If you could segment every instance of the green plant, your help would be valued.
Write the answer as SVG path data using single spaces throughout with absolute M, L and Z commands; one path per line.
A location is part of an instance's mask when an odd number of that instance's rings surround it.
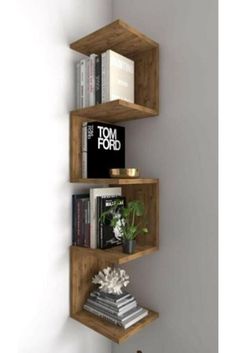
M 138 218 L 144 215 L 144 204 L 140 201 L 136 200 L 128 202 L 127 207 L 119 207 L 120 203 L 118 199 L 110 208 L 101 215 L 100 221 L 104 223 L 107 219 L 110 220 L 110 224 L 114 229 L 118 227 L 120 233 L 121 233 L 124 240 L 132 240 L 136 239 L 137 235 L 142 234 L 146 234 L 149 230 L 145 227 L 141 227 L 141 220 L 139 223 Z

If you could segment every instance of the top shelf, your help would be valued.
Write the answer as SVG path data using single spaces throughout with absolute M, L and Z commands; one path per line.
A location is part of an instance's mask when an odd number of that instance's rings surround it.
M 86 55 L 94 54 L 100 54 L 106 50 L 111 49 L 120 53 L 121 54 L 129 57 L 130 56 L 136 55 L 144 51 L 156 48 L 158 47 L 158 43 L 157 43 L 140 32 L 119 19 L 110 24 L 74 42 L 70 46 L 70 48 Z
M 134 103 L 126 102 L 122 100 L 115 100 L 110 102 L 97 105 L 76 110 L 73 113 L 79 116 L 112 122 L 116 122 L 157 116 L 159 113 L 159 45 L 154 41 L 119 19 L 118 20 L 70 44 L 70 48 L 85 55 L 89 55 L 93 53 L 98 55 L 110 49 L 129 58 L 134 61 Z

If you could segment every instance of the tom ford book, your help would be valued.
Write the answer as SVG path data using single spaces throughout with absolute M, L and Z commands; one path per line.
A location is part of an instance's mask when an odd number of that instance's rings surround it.
M 109 169 L 114 168 L 125 168 L 125 128 L 120 126 L 105 123 L 95 122 L 83 123 L 82 134 L 82 178 L 109 178 Z

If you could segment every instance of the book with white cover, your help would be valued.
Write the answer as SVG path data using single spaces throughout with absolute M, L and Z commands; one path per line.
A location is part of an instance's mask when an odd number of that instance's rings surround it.
M 90 213 L 91 217 L 90 230 L 90 247 L 94 249 L 97 248 L 97 197 L 102 196 L 121 196 L 121 187 L 110 187 L 108 188 L 91 188 L 90 191 Z
M 122 327 L 126 329 L 130 327 L 147 316 L 148 316 L 148 311 L 146 309 L 142 308 L 142 310 L 137 313 L 137 314 L 126 320 L 122 321 Z
M 88 82 L 89 100 L 89 106 L 91 106 L 95 105 L 95 59 L 97 55 L 95 54 L 91 54 L 89 58 L 88 69 L 88 78 L 89 82 Z
M 134 61 L 130 59 L 111 50 L 106 50 L 106 58 L 104 59 L 106 71 L 105 80 L 106 80 L 104 92 L 105 96 L 104 101 L 110 101 L 120 99 L 133 103 L 134 103 Z
M 79 61 L 76 65 L 76 108 L 80 108 L 81 106 L 80 88 L 80 63 Z
M 108 101 L 108 84 L 109 86 L 108 77 L 109 77 L 108 72 L 108 52 L 104 52 L 106 53 L 102 53 L 101 58 L 101 102 L 104 103 Z
M 85 107 L 85 93 L 86 87 L 85 89 L 86 77 L 86 59 L 81 59 L 80 62 L 80 75 L 79 73 L 80 79 L 80 106 L 81 108 Z
M 80 60 L 80 91 L 81 103 L 80 107 L 83 108 L 87 107 L 89 104 L 88 84 L 89 83 L 88 72 L 89 62 L 89 58 L 84 58 Z
M 136 301 L 125 307 L 124 310 L 120 311 L 115 310 L 114 308 L 108 305 L 106 305 L 97 301 L 92 296 L 90 300 L 90 298 L 87 299 L 87 304 L 90 304 L 96 308 L 115 315 L 118 317 L 123 317 L 126 313 L 131 311 L 132 310 L 137 307 L 137 303 Z

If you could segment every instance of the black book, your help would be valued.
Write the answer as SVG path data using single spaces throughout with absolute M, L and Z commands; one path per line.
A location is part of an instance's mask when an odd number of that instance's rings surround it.
M 95 59 L 95 104 L 100 104 L 101 102 L 101 55 L 98 55 Z
M 89 123 L 84 123 L 82 131 L 82 173 L 84 178 L 110 178 L 109 169 L 114 168 L 125 168 L 125 128 L 120 126 L 98 122 L 93 122 Z
M 97 214 L 98 226 L 97 228 L 98 232 L 98 247 L 102 249 L 110 248 L 116 246 L 121 245 L 122 242 L 118 228 L 114 230 L 112 226 L 111 225 L 112 214 L 108 215 L 104 221 L 103 223 L 100 219 L 102 213 L 110 209 L 115 203 L 115 202 L 119 201 L 119 204 L 117 208 L 117 214 L 116 212 L 117 217 L 120 217 L 119 209 L 125 206 L 125 197 L 119 196 L 105 196 L 103 197 L 98 197 L 97 200 L 97 206 L 98 216 Z
M 84 246 L 85 229 L 84 222 L 84 211 L 85 213 L 84 204 L 85 200 L 88 200 L 89 196 L 88 194 L 76 194 L 72 195 L 72 245 L 83 246 Z

